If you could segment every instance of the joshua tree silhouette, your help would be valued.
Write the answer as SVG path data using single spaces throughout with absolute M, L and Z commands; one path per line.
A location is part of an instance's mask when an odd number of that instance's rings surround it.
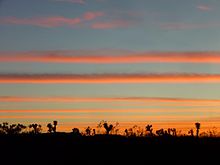
M 88 126 L 85 131 L 86 131 L 86 135 L 89 136 L 91 135 L 91 128 Z
M 53 132 L 56 133 L 56 129 L 58 122 L 57 121 L 53 121 L 53 126 L 54 124 L 53 128 Z
M 51 123 L 49 123 L 47 124 L 48 130 L 49 131 L 47 132 L 52 133 L 53 129 L 53 127 Z
M 199 135 L 199 132 L 201 125 L 198 121 L 196 124 L 195 122 L 196 132 L 196 136 L 198 139 Z
M 108 123 L 106 121 L 103 125 L 106 131 L 107 136 L 113 128 L 113 125 L 111 123 L 108 127 Z
M 150 133 L 150 136 L 153 136 L 153 130 L 152 125 L 149 125 L 149 123 L 146 127 L 146 131 Z
M 5 134 L 18 134 L 22 132 L 22 131 L 26 129 L 26 128 L 27 127 L 22 124 L 12 124 L 10 125 L 6 122 L 2 123 L 4 124 L 0 124 L 0 133 Z
M 36 134 L 41 133 L 42 129 L 42 126 L 38 124 L 30 124 L 29 126 L 30 130 L 32 128 L 34 129 L 30 132 Z
M 47 124 L 49 134 L 50 133 L 52 133 L 52 132 L 56 133 L 56 129 L 58 122 L 57 121 L 53 121 L 53 125 L 50 123 Z

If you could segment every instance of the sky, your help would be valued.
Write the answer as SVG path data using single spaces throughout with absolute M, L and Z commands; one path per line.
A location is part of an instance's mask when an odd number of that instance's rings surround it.
M 45 124 L 54 120 L 58 121 L 58 131 L 71 131 L 73 127 L 85 128 L 89 125 L 95 127 L 102 119 L 112 123 L 119 122 L 121 129 L 135 125 L 144 126 L 151 123 L 156 128 L 176 127 L 180 130 L 186 130 L 194 128 L 194 122 L 200 122 L 203 129 L 207 130 L 215 127 L 220 128 L 220 23 L 220 1 L 214 0 L 115 0 L 0 0 L 0 122 L 21 123 L 27 124 L 34 123 Z

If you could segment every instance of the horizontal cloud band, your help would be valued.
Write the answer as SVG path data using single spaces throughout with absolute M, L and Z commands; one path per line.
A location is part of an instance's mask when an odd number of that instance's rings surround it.
M 0 102 L 74 102 L 72 103 L 77 102 L 145 102 L 147 103 L 154 102 L 158 104 L 159 103 L 189 103 L 193 105 L 220 105 L 220 100 L 214 99 L 196 99 L 178 98 L 171 98 L 149 97 L 118 97 L 120 98 L 114 97 L 110 98 L 104 97 L 96 98 L 90 97 L 92 98 L 74 97 L 31 97 L 11 96 L 0 96 Z
M 46 63 L 92 63 L 97 64 L 132 63 L 220 63 L 220 52 L 122 52 L 107 52 L 101 53 L 98 51 L 47 51 L 37 52 L 0 52 L 0 62 L 23 62 Z
M 48 84 L 63 83 L 65 84 L 70 83 L 68 84 L 80 83 L 84 84 L 101 83 L 105 84 L 106 83 L 220 83 L 220 74 L 89 74 L 85 75 L 73 74 L 38 74 L 34 75 L 24 74 L 0 74 L 0 83 L 33 83 Z
M 220 52 L 131 52 L 127 51 L 117 52 L 118 51 L 112 52 L 105 51 L 107 52 L 99 51 L 81 51 L 46 51 L 38 52 L 40 51 L 32 52 L 0 52 L 0 62 L 26 62 L 49 63 L 92 63 L 96 64 L 125 63 L 220 63 Z

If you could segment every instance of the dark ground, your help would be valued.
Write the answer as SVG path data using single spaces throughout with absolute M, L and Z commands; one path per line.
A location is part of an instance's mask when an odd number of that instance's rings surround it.
M 13 164 L 13 165 L 24 164 L 61 164 L 104 164 L 157 164 L 173 164 L 178 165 L 187 164 L 191 165 L 196 164 L 206 164 L 210 165 L 215 164 L 220 164 L 220 138 L 199 138 L 199 139 L 191 137 L 158 137 L 148 138 L 115 136 L 107 136 L 103 135 L 86 137 L 75 137 L 71 134 L 51 134 L 29 135 L 5 135 L 0 136 L 0 165 Z

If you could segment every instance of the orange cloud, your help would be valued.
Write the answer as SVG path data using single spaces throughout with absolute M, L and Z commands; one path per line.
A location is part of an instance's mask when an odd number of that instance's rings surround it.
M 38 83 L 43 84 L 70 83 L 80 83 L 84 84 L 93 83 L 104 83 L 102 84 L 109 83 L 220 83 L 220 75 L 218 74 L 89 74 L 85 75 L 73 74 L 38 74 L 34 75 L 26 74 L 0 74 L 0 83 Z
M 185 112 L 193 113 L 198 112 L 205 112 L 220 113 L 219 108 L 213 109 L 208 108 L 204 108 L 200 109 L 196 108 L 178 109 L 179 110 L 173 109 L 157 108 L 151 109 L 147 108 L 143 109 L 105 109 L 101 108 L 103 109 L 25 109 L 27 110 L 23 109 L 0 109 L 0 113 L 8 113 L 6 114 L 13 113 L 26 113 L 24 114 L 33 113 L 40 113 L 38 114 L 47 113 L 51 114 L 62 113 L 81 114 L 101 113 L 114 113 L 112 114 L 121 113 L 119 114 L 125 113 L 129 113 L 133 114 L 138 113 L 170 113 L 181 114 L 180 117 L 184 111 Z
M 100 52 L 96 51 L 83 51 L 79 52 L 73 50 L 71 51 L 44 51 L 38 52 L 40 51 L 22 52 L 0 52 L 0 62 L 27 62 L 50 63 L 90 63 L 99 64 L 132 63 L 216 63 L 220 63 L 220 52 L 131 52 L 133 51 L 121 52 L 108 51 L 102 52 L 100 49 Z
M 70 18 L 68 18 L 60 16 L 42 17 L 28 18 L 24 18 L 10 17 L 0 18 L 0 24 L 8 24 L 25 25 L 31 25 L 35 26 L 44 27 L 50 28 L 51 27 L 68 26 L 74 26 L 78 24 L 82 23 L 85 21 L 89 21 L 97 18 L 104 15 L 102 12 L 85 12 L 82 17 Z
M 157 97 L 153 98 L 147 97 L 133 97 L 105 98 L 90 98 L 70 97 L 27 97 L 9 96 L 0 96 L 0 102 L 69 102 L 73 103 L 78 102 L 105 102 L 103 103 L 112 102 L 126 102 L 131 103 L 136 102 L 140 103 L 140 102 L 149 104 L 150 103 L 154 103 L 158 104 L 163 103 L 173 103 L 168 105 L 173 105 L 177 106 L 180 105 L 184 105 L 186 104 L 190 106 L 202 106 L 200 105 L 207 106 L 220 106 L 220 100 L 204 99 L 197 99 L 177 98 L 163 98 Z
M 199 120 L 203 120 L 207 119 L 212 120 L 212 118 L 210 118 L 204 115 L 205 116 L 198 116 L 200 117 L 185 115 L 148 115 L 119 115 L 89 115 L 91 114 L 77 116 L 73 115 L 64 115 L 56 114 L 58 115 L 53 114 L 55 115 L 4 115 L 6 116 L 2 115 L 1 114 L 0 119 L 86 119 L 90 120 L 95 119 L 99 121 L 103 120 L 104 119 L 108 121 L 120 121 L 127 122 L 132 121 L 130 122 L 139 121 L 171 121 L 191 121 L 199 119 Z M 219 121 L 219 118 L 216 119 Z M 216 120 L 215 117 L 214 120 Z

